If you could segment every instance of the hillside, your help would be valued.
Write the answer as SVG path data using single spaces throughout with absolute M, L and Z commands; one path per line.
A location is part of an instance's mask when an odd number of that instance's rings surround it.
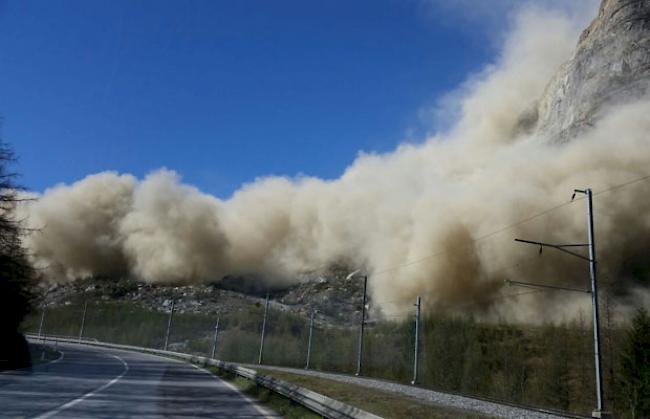
M 246 309 L 251 306 L 259 306 L 264 304 L 265 292 L 248 285 L 258 283 L 243 277 L 225 277 L 222 281 L 205 284 L 149 284 L 140 282 L 130 278 L 94 277 L 68 283 L 45 286 L 41 285 L 36 292 L 43 297 L 40 306 L 59 307 L 79 303 L 84 300 L 129 303 L 151 310 L 167 312 L 174 298 L 176 310 L 180 313 L 201 313 L 205 314 L 232 313 Z M 270 291 L 271 307 L 281 311 L 290 311 L 307 317 L 312 310 L 317 310 L 316 318 L 318 322 L 339 325 L 349 325 L 358 323 L 363 289 L 360 279 L 345 281 L 348 270 L 340 266 L 328 269 L 318 273 L 307 273 L 302 276 L 299 283 L 285 288 L 277 288 Z

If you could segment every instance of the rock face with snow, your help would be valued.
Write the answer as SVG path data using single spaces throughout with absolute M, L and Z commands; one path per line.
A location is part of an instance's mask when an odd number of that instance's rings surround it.
M 544 94 L 538 103 L 536 131 L 549 141 L 555 143 L 562 143 L 576 136 L 589 127 L 612 106 L 637 99 L 650 94 L 650 0 L 603 0 L 597 17 L 582 34 L 573 57 L 563 65 L 548 85 Z

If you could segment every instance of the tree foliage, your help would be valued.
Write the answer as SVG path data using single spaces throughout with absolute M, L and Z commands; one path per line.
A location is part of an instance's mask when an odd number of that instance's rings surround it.
M 0 365 L 0 369 L 22 367 L 28 364 L 25 341 L 17 332 L 19 325 L 30 309 L 32 300 L 31 284 L 34 274 L 22 244 L 22 238 L 24 230 L 16 214 L 16 207 L 22 199 L 18 196 L 19 189 L 15 182 L 16 175 L 8 169 L 15 160 L 13 152 L 6 144 L 0 142 L 0 319 L 0 336 L 4 342 L 0 349 L 0 357 L 3 361 Z
M 624 345 L 621 361 L 622 379 L 622 389 L 624 397 L 629 406 L 629 410 L 633 418 L 643 418 L 650 417 L 650 317 L 645 309 L 639 309 L 633 320 Z

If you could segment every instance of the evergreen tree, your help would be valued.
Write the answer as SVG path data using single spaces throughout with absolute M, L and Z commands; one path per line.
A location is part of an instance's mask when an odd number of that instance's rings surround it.
M 621 367 L 622 379 L 621 388 L 623 393 L 623 397 L 627 402 L 632 418 L 645 418 L 650 417 L 650 317 L 645 309 L 639 309 L 636 314 L 632 322 L 632 326 L 628 332 L 623 351 L 621 361 Z

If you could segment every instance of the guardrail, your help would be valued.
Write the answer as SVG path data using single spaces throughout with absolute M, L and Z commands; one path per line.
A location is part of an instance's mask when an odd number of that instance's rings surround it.
M 31 338 L 44 340 L 44 338 L 67 339 L 73 341 L 77 341 L 99 342 L 97 338 L 80 337 L 82 338 L 66 335 L 44 334 L 39 335 L 32 333 L 26 333 L 25 335 Z
M 69 337 L 41 336 L 27 333 L 26 335 L 29 339 L 81 344 L 147 353 L 160 356 L 171 357 L 204 366 L 216 366 L 231 372 L 237 375 L 256 382 L 257 384 L 282 395 L 288 398 L 325 418 L 336 419 L 381 419 L 381 417 L 310 390 L 260 373 L 252 369 L 239 366 L 238 364 L 177 352 L 125 345 L 100 342 L 96 340 L 84 340 L 80 342 L 78 338 Z

